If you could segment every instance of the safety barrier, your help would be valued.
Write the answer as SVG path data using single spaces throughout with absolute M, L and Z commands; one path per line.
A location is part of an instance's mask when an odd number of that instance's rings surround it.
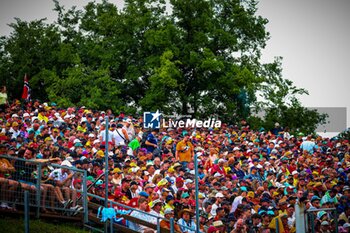
M 150 218 L 156 219 L 156 224 L 145 220 L 133 217 L 126 213 L 124 214 L 121 212 L 116 211 L 116 215 L 120 218 L 124 218 L 125 220 L 130 221 L 134 223 L 142 225 L 159 233 L 172 233 L 176 231 L 174 231 L 175 219 L 173 218 L 168 219 L 148 213 L 114 201 L 112 200 L 108 200 L 108 206 L 119 209 L 118 208 L 126 210 L 138 212 L 143 215 L 147 215 L 149 219 Z M 130 229 L 127 230 L 123 227 L 128 227 L 127 224 L 122 226 L 122 223 L 115 223 L 119 221 L 109 219 L 104 223 L 109 226 L 109 232 L 113 232 L 114 227 L 119 232 L 128 232 L 133 233 L 137 232 Z M 96 217 L 98 210 L 101 206 L 100 205 L 89 202 L 89 206 L 90 210 L 93 209 L 95 215 L 89 215 L 89 220 L 93 218 L 96 222 Z M 163 220 L 170 222 L 170 230 L 165 229 L 160 227 L 160 221 Z M 88 228 L 97 231 L 103 232 L 98 228 L 91 226 L 91 221 L 83 225 Z M 105 198 L 89 193 L 88 192 L 88 197 L 92 197 L 103 202 Z M 176 224 L 182 227 L 193 231 L 195 230 L 191 228 L 180 224 Z M 102 219 L 98 219 L 100 223 Z
M 102 206 L 88 201 L 89 198 L 94 198 L 104 204 L 105 198 L 88 192 L 93 184 L 87 187 L 87 171 L 71 167 L 58 165 L 48 160 L 28 160 L 14 156 L 0 155 L 0 159 L 8 161 L 12 169 L 6 169 L 6 172 L 0 172 L 5 177 L 0 177 L 0 202 L 7 206 L 3 208 L 11 208 L 21 210 L 25 210 L 26 203 L 32 211 L 35 210 L 35 217 L 38 218 L 46 212 L 66 217 L 78 214 L 83 214 L 83 223 L 85 227 L 100 232 L 107 232 L 108 227 L 112 233 L 114 228 L 119 232 L 135 233 L 136 231 L 130 229 L 127 224 L 124 225 L 113 220 L 107 220 L 105 224 L 97 215 L 98 208 Z M 155 219 L 154 223 L 125 214 L 121 215 L 117 210 L 116 214 L 127 221 L 142 225 L 159 233 L 173 233 L 175 223 L 174 218 L 168 219 L 145 212 L 119 203 L 112 200 L 108 200 L 108 206 L 113 206 L 117 208 L 138 212 L 144 215 Z M 160 221 L 163 220 L 170 222 L 170 230 L 164 229 L 160 227 Z M 27 190 L 28 197 L 27 204 L 25 201 L 24 195 Z M 178 226 L 193 230 L 192 228 L 178 224 Z M 103 177 L 103 173 L 95 181 Z M 104 231 L 100 228 L 104 226 Z
M 83 213 L 84 215 L 84 222 L 88 221 L 87 212 L 86 171 L 73 167 L 63 166 L 52 163 L 48 160 L 28 160 L 6 155 L 0 155 L 3 165 L 8 161 L 7 168 L 2 172 L 3 176 L 0 180 L 0 197 L 1 207 L 15 210 L 24 208 L 24 191 L 28 191 L 29 195 L 29 207 L 35 210 L 37 219 L 43 213 L 48 213 L 59 214 L 67 216 L 72 216 Z M 82 206 L 78 205 L 77 200 L 80 195 L 82 196 L 81 201 Z
M 305 217 L 306 223 L 305 225 L 306 227 L 305 231 L 308 232 L 314 233 L 316 232 L 320 232 L 320 228 L 322 223 L 322 221 L 327 221 L 329 224 L 328 229 L 329 227 L 329 232 L 333 232 L 338 233 L 338 214 L 336 208 L 326 208 L 314 209 L 315 208 L 307 210 L 306 209 L 306 213 Z M 320 212 L 323 211 L 324 213 Z M 319 214 L 322 213 L 322 215 Z

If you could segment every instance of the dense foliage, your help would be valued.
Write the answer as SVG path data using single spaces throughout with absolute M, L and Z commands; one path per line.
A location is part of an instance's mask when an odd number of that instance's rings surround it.
M 294 124 L 300 126 L 300 113 L 308 117 L 310 112 L 301 106 L 296 97 L 299 94 L 307 94 L 305 90 L 296 88 L 292 82 L 281 77 L 281 61 L 279 57 L 272 64 L 262 64 L 260 58 L 269 36 L 265 29 L 268 20 L 256 15 L 257 7 L 257 0 L 171 0 L 166 3 L 164 0 L 125 0 L 125 5 L 122 10 L 105 0 L 100 3 L 90 2 L 81 11 L 74 8 L 67 10 L 55 0 L 55 10 L 58 14 L 57 22 L 51 24 L 45 23 L 45 19 L 25 22 L 18 19 L 11 25 L 13 32 L 7 37 L 2 37 L 0 41 L 0 70 L 2 83 L 6 82 L 12 98 L 19 98 L 25 72 L 31 77 L 32 97 L 47 101 L 54 101 L 60 106 L 83 105 L 95 109 L 110 109 L 132 113 L 159 109 L 166 113 L 192 114 L 197 117 L 212 115 L 227 121 L 233 121 L 251 116 L 252 110 L 258 111 L 264 109 L 267 114 L 266 121 L 259 123 L 268 125 L 276 121 L 285 121 L 287 125 Z M 313 126 L 306 131 L 311 131 L 323 118 L 316 113 L 315 117 L 304 119 L 304 124 Z

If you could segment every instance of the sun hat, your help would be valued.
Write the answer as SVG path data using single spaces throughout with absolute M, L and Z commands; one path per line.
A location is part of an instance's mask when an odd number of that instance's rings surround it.
M 157 199 L 153 201 L 152 202 L 151 208 L 154 208 L 157 204 L 161 203 L 162 205 L 162 201 L 159 199 Z
M 186 209 L 182 209 L 179 213 L 178 215 L 180 219 L 181 217 L 182 219 L 182 215 L 187 212 L 188 213 L 193 216 L 194 215 L 193 211 L 189 210 L 191 209 L 184 208 Z

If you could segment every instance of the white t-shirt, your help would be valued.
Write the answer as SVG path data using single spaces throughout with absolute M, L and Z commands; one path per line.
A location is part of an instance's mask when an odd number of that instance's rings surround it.
M 123 133 L 121 128 L 114 130 L 113 133 L 113 137 L 115 145 L 125 145 L 125 137 Z
M 60 168 L 58 169 L 56 169 L 50 173 L 49 177 L 52 178 L 53 178 L 53 180 L 62 182 L 67 179 L 68 175 L 67 173 L 62 173 L 62 169 Z

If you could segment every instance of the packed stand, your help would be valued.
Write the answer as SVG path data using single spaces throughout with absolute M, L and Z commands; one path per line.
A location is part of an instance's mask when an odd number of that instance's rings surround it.
M 109 118 L 108 145 L 108 166 L 109 170 L 108 185 L 108 198 L 115 201 L 164 218 L 160 223 L 161 227 L 170 229 L 169 218 L 175 218 L 174 232 L 195 232 L 195 178 L 199 181 L 200 232 L 275 232 L 277 227 L 280 233 L 295 232 L 296 214 L 296 206 L 303 205 L 310 211 L 308 227 L 314 224 L 315 232 L 335 232 L 335 219 L 338 219 L 338 232 L 349 232 L 350 202 L 349 171 L 350 165 L 349 142 L 345 140 L 322 138 L 317 136 L 291 135 L 276 122 L 274 129 L 257 131 L 251 130 L 246 122 L 242 121 L 237 125 L 224 125 L 220 128 L 209 128 L 193 129 L 189 128 L 143 129 L 142 117 L 138 117 L 112 113 L 112 111 L 94 111 L 84 107 L 58 108 L 55 103 L 47 104 L 37 100 L 24 105 L 17 101 L 1 110 L 0 116 L 1 136 L 1 153 L 30 160 L 36 160 L 47 164 L 44 180 L 48 191 L 55 193 L 55 201 L 65 205 L 70 201 L 74 203 L 72 207 L 76 208 L 82 179 L 87 178 L 90 193 L 105 197 L 104 168 L 106 139 L 105 116 Z M 2 196 L 8 190 L 21 188 L 31 190 L 31 173 L 25 177 L 17 175 L 16 164 L 11 164 L 7 159 L 0 159 L 0 180 Z M 73 166 L 87 171 L 88 177 L 77 177 L 66 169 L 52 169 L 50 163 L 57 163 L 69 167 Z M 157 219 L 144 213 L 133 211 L 129 215 L 157 224 Z M 139 232 L 152 232 L 141 224 L 129 223 L 128 227 Z M 195 177 L 194 164 L 194 157 L 198 157 L 198 177 Z M 6 198 L 2 197 L 1 208 L 12 208 L 6 202 Z M 336 208 L 336 211 L 312 211 L 320 208 Z M 99 200 L 92 197 L 89 201 L 104 204 Z M 114 210 L 124 210 L 116 205 Z

